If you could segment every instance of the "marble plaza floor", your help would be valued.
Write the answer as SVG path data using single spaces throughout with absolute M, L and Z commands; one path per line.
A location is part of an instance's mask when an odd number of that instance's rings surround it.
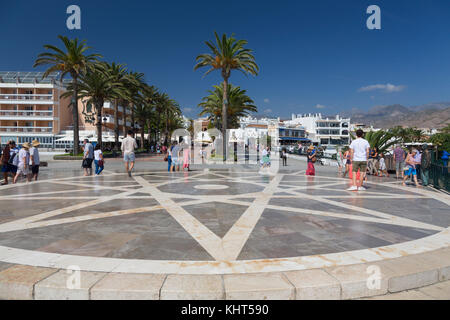
M 365 192 L 348 192 L 349 180 L 337 177 L 336 167 L 318 167 L 316 177 L 305 177 L 305 163 L 293 161 L 273 175 L 261 175 L 256 168 L 248 165 L 224 166 L 194 166 L 193 171 L 169 173 L 161 159 L 143 160 L 136 163 L 136 170 L 131 178 L 123 172 L 121 161 L 112 160 L 107 162 L 107 168 L 101 176 L 83 177 L 78 162 L 50 162 L 49 167 L 40 169 L 42 173 L 39 182 L 4 186 L 0 187 L 0 262 L 0 270 L 13 264 L 47 268 L 65 268 L 70 265 L 79 266 L 83 271 L 158 274 L 214 275 L 247 274 L 266 272 L 284 272 L 380 261 L 446 248 L 449 242 L 447 229 L 450 225 L 449 196 L 428 188 L 402 187 L 396 179 L 370 177 Z

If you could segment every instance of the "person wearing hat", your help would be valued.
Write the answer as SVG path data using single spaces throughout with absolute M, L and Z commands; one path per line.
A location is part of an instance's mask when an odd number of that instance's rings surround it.
M 422 185 L 424 186 L 428 186 L 429 182 L 429 172 L 431 165 L 431 154 L 426 143 L 422 147 L 423 153 L 422 151 L 421 164 L 421 175 Z
M 20 150 L 18 154 L 18 169 L 13 181 L 14 185 L 16 183 L 20 175 L 22 175 L 27 176 L 27 180 L 31 182 L 31 176 L 29 175 L 29 171 L 30 155 L 29 150 L 31 146 L 28 142 L 26 142 L 22 144 L 22 148 Z
M 40 160 L 38 147 L 40 144 L 40 142 L 36 140 L 33 140 L 32 143 L 30 150 L 30 155 L 31 175 L 31 179 L 35 178 L 34 179 L 36 182 L 38 179 L 39 170 L 40 164 Z

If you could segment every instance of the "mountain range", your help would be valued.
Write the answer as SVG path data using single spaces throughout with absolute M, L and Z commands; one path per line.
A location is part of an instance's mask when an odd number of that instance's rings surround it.
M 416 106 L 407 107 L 399 104 L 384 106 L 376 106 L 365 112 L 355 108 L 340 114 L 346 118 L 351 118 L 351 123 L 360 123 L 377 128 L 382 128 L 386 129 L 398 126 L 402 126 L 424 128 L 433 128 L 437 129 L 442 128 L 450 123 L 450 102 L 441 102 L 437 103 L 432 103 Z

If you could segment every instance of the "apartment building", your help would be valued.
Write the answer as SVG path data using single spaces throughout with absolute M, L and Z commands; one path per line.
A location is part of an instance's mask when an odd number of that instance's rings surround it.
M 292 120 L 285 121 L 285 125 L 302 125 L 306 130 L 310 139 L 315 143 L 324 146 L 328 146 L 330 147 L 342 145 L 346 145 L 350 143 L 350 119 L 344 119 L 338 115 L 333 118 L 326 118 L 319 114 L 292 115 Z
M 34 140 L 40 141 L 43 148 L 54 148 L 56 135 L 66 127 L 71 125 L 72 118 L 68 107 L 70 103 L 70 98 L 61 99 L 60 95 L 65 91 L 63 82 L 60 82 L 60 73 L 53 73 L 42 80 L 43 72 L 0 72 L 0 130 L 1 144 L 3 145 L 10 140 L 14 140 L 20 144 Z

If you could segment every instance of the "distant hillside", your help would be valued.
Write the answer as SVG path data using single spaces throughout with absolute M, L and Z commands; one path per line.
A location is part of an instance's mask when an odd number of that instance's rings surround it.
M 346 112 L 343 115 L 351 118 L 352 123 L 361 123 L 380 128 L 391 128 L 397 126 L 404 126 L 424 128 L 442 128 L 450 123 L 450 102 L 443 102 L 439 103 L 432 103 L 424 105 L 410 107 L 406 107 L 398 104 L 386 106 L 376 106 L 366 112 L 363 112 L 357 109 Z

